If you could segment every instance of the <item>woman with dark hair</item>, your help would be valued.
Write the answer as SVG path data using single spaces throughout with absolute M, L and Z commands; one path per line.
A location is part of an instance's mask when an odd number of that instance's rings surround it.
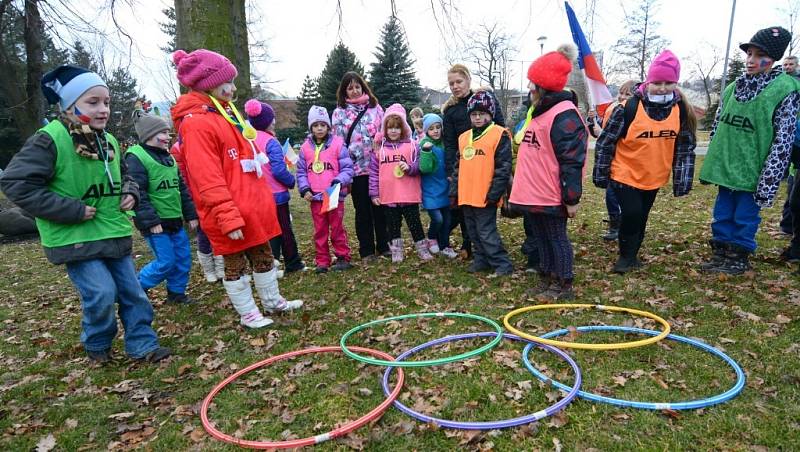
M 445 164 L 447 177 L 452 177 L 455 163 L 458 159 L 458 136 L 472 128 L 469 116 L 467 112 L 467 102 L 474 92 L 470 87 L 471 76 L 467 67 L 461 64 L 455 64 L 448 71 L 448 85 L 452 94 L 442 107 L 443 130 L 442 137 L 445 153 Z M 460 209 L 456 208 L 451 210 L 451 230 L 460 224 L 462 235 L 462 249 L 470 258 L 472 253 L 471 245 Z M 493 93 L 489 92 L 498 107 L 492 117 L 494 123 L 504 127 L 505 125 L 502 109 Z
M 346 72 L 337 91 L 337 107 L 333 112 L 331 118 L 334 134 L 340 136 L 348 149 L 353 164 L 354 176 L 352 181 L 351 192 L 355 213 L 356 234 L 359 242 L 359 256 L 366 262 L 376 259 L 380 255 L 390 255 L 386 222 L 383 206 L 374 206 L 369 196 L 369 164 L 373 151 L 373 141 L 380 130 L 383 118 L 383 110 L 366 81 L 356 72 Z

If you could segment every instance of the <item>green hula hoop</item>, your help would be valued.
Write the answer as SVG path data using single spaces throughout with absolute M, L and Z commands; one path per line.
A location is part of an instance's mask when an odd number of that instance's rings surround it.
M 351 358 L 358 361 L 374 365 L 398 367 L 420 367 L 441 365 L 470 358 L 483 353 L 491 349 L 501 342 L 503 338 L 502 327 L 496 322 L 485 317 L 467 313 L 451 313 L 434 312 L 430 313 L 419 313 L 402 315 L 376 320 L 358 326 L 346 332 L 342 337 L 340 341 L 340 345 L 344 353 Z M 427 318 L 433 317 L 444 318 L 449 317 L 466 318 L 479 321 L 490 325 L 497 333 L 496 337 L 486 344 L 474 350 L 457 355 L 433 360 L 411 361 L 392 361 L 377 359 L 357 354 L 347 348 L 346 342 L 349 337 L 358 332 L 376 325 L 385 323 L 396 320 L 401 320 L 411 318 Z

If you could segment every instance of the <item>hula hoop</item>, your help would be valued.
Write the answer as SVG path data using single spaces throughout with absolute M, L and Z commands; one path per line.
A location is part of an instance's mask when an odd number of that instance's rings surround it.
M 603 305 L 581 304 L 542 304 L 540 305 L 529 306 L 510 311 L 503 319 L 503 323 L 508 331 L 530 341 L 542 343 L 561 348 L 588 349 L 589 350 L 611 350 L 633 348 L 648 345 L 659 341 L 666 337 L 670 332 L 671 328 L 668 322 L 662 318 L 654 314 L 644 311 L 629 308 Z M 551 340 L 544 337 L 539 337 L 528 334 L 521 331 L 511 325 L 510 319 L 515 316 L 522 313 L 535 310 L 552 309 L 561 309 L 563 308 L 593 308 L 602 311 L 623 312 L 648 318 L 654 320 L 662 325 L 664 329 L 657 335 L 650 338 L 629 342 L 601 344 L 594 344 L 580 343 Z
M 436 313 L 418 313 L 396 316 L 377 320 L 360 325 L 346 332 L 342 337 L 340 341 L 340 345 L 344 353 L 348 356 L 358 361 L 374 365 L 402 367 L 414 367 L 435 366 L 470 358 L 485 352 L 496 346 L 502 339 L 502 328 L 499 324 L 488 318 L 468 313 L 455 313 L 457 312 L 445 313 L 438 312 Z M 489 325 L 494 328 L 496 337 L 488 343 L 474 350 L 453 356 L 432 360 L 402 362 L 391 360 L 374 359 L 353 353 L 346 345 L 346 341 L 351 335 L 374 325 L 385 323 L 395 320 L 399 320 L 411 318 L 423 318 L 425 317 L 452 317 L 467 318 L 480 321 Z
M 517 336 L 505 333 L 501 337 L 512 340 L 527 342 L 529 347 L 536 345 L 558 355 L 571 366 L 576 376 L 574 386 L 566 389 L 567 395 L 552 406 L 529 415 L 505 420 L 495 421 L 459 422 L 432 417 L 412 410 L 397 400 L 394 401 L 394 406 L 404 413 L 418 420 L 425 422 L 433 422 L 442 427 L 473 430 L 484 430 L 499 429 L 517 426 L 540 420 L 561 410 L 574 400 L 580 387 L 582 380 L 581 372 L 576 362 L 563 351 L 557 348 L 542 344 L 535 344 Z M 496 334 L 492 332 L 480 332 L 449 336 L 437 339 L 415 347 L 403 353 L 396 358 L 398 362 L 412 354 L 429 347 L 448 342 L 477 337 L 487 337 Z M 385 372 L 382 381 L 383 392 L 389 395 L 389 378 L 394 367 L 388 367 Z
M 356 429 L 379 418 L 399 395 L 401 387 L 404 381 L 404 376 L 401 370 L 398 376 L 397 388 L 379 405 L 364 416 L 348 424 L 343 425 L 329 432 L 311 437 L 286 441 L 257 441 L 240 439 L 226 434 L 216 429 L 208 419 L 208 408 L 214 397 L 226 386 L 239 377 L 254 370 L 279 361 L 307 354 L 334 352 L 343 352 L 339 346 L 328 346 L 326 347 L 316 347 L 299 350 L 271 357 L 267 359 L 253 364 L 238 371 L 225 379 L 215 386 L 202 402 L 200 415 L 204 429 L 213 437 L 219 440 L 239 446 L 254 449 L 275 449 L 294 448 L 318 444 L 347 434 Z M 353 347 L 361 352 L 392 359 L 391 355 L 375 350 L 359 347 Z
M 731 358 L 721 351 L 703 342 L 673 334 L 669 334 L 666 338 L 694 346 L 719 357 L 731 366 L 737 375 L 737 380 L 733 387 L 719 395 L 707 398 L 692 401 L 669 403 L 659 403 L 632 401 L 601 396 L 583 391 L 578 391 L 578 396 L 592 401 L 626 407 L 655 410 L 682 410 L 702 408 L 728 401 L 739 394 L 745 385 L 745 376 L 740 366 Z M 576 328 L 580 332 L 603 331 L 620 331 L 656 335 L 657 331 L 630 327 L 612 326 L 586 326 Z M 539 371 L 531 364 L 528 356 L 532 346 L 528 345 L 523 352 L 523 360 L 526 366 L 532 374 L 541 380 L 549 383 L 558 388 L 562 389 L 566 386 L 551 379 Z M 569 333 L 565 328 L 545 334 L 545 338 L 563 335 Z

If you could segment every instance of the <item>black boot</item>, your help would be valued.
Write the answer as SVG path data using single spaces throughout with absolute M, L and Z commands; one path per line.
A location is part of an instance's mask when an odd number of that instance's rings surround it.
M 713 269 L 720 266 L 724 263 L 725 259 L 726 252 L 728 248 L 728 244 L 724 242 L 714 240 L 710 240 L 709 243 L 712 249 L 712 257 L 707 261 L 700 265 L 701 271 L 713 271 Z
M 177 293 L 169 291 L 167 293 L 167 303 L 174 304 L 194 304 L 195 300 L 189 297 L 184 293 Z
M 728 249 L 726 250 L 724 262 L 719 266 L 709 271 L 723 273 L 731 275 L 739 275 L 752 269 L 749 259 L 750 251 L 733 244 L 729 244 Z
M 619 257 L 612 270 L 612 272 L 622 274 L 641 267 L 642 265 L 637 256 L 638 251 L 641 241 L 637 238 L 631 238 L 620 236 L 619 239 Z
M 602 236 L 602 239 L 606 241 L 614 241 L 618 240 L 621 218 L 619 215 L 614 215 L 609 217 L 608 224 L 608 229 L 607 233 Z

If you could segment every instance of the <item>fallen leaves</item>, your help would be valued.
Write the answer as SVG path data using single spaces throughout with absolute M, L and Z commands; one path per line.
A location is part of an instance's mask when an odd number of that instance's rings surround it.
M 56 444 L 56 439 L 52 433 L 44 437 L 39 440 L 36 445 L 36 452 L 48 452 L 55 448 Z

